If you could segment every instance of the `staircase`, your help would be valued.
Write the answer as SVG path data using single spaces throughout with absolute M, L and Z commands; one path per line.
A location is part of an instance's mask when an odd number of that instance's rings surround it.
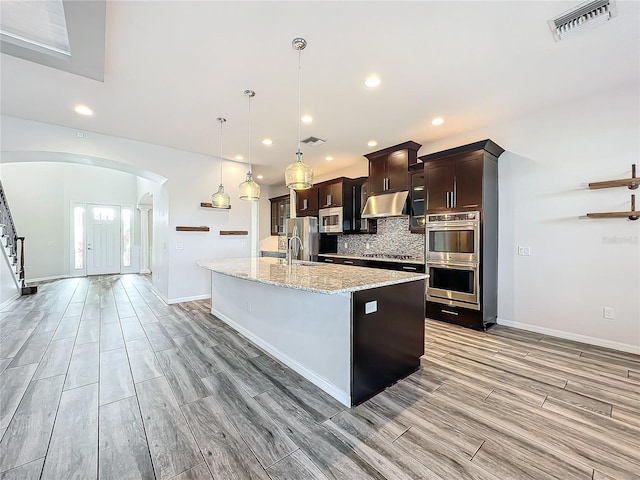
M 24 245 L 25 237 L 18 236 L 16 230 L 2 184 L 0 181 L 0 241 L 5 256 L 9 263 L 17 284 L 21 290 L 21 295 L 30 295 L 37 292 L 37 286 L 27 286 L 25 278 L 24 259 Z

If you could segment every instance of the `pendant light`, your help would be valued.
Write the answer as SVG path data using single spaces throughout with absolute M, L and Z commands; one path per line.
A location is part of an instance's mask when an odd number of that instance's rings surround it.
M 246 180 L 239 185 L 239 197 L 241 200 L 252 201 L 258 201 L 260 196 L 260 186 L 254 181 L 252 176 L 251 153 L 251 98 L 255 96 L 255 92 L 251 90 L 245 90 L 244 94 L 248 99 L 248 119 L 249 117 L 248 126 L 248 160 L 249 170 L 246 176 Z
M 301 114 L 300 74 L 301 68 L 301 52 L 307 45 L 306 39 L 300 38 L 295 38 L 292 42 L 293 48 L 298 51 L 298 149 L 296 153 L 296 160 L 292 163 L 288 165 L 285 171 L 285 184 L 289 189 L 302 190 L 311 188 L 313 185 L 313 169 L 302 161 L 302 154 L 300 146 Z
M 212 195 L 211 198 L 213 208 L 224 209 L 230 209 L 230 199 L 229 195 L 224 192 L 223 179 L 223 158 L 222 154 L 223 150 L 223 125 L 226 121 L 226 119 L 222 117 L 218 117 L 217 120 L 220 124 L 220 184 L 217 192 Z

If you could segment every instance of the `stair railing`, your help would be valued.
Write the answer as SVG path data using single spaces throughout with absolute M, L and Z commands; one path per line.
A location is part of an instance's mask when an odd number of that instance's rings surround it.
M 20 239 L 21 242 L 21 246 L 19 258 L 20 264 L 20 268 L 18 272 L 20 283 L 20 287 L 25 288 L 26 284 L 24 268 L 24 237 L 18 237 L 15 226 L 1 181 L 0 182 L 0 223 L 2 230 L 2 236 L 6 238 L 6 246 L 10 249 L 9 254 L 14 258 L 14 267 L 18 260 L 18 253 L 17 244 Z

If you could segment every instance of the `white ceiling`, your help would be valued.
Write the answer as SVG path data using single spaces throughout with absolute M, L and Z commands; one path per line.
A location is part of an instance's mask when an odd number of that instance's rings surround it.
M 257 92 L 252 102 L 252 159 L 265 184 L 281 184 L 285 165 L 295 158 L 297 135 L 297 53 L 290 45 L 295 36 L 305 37 L 309 44 L 302 54 L 302 111 L 315 117 L 312 124 L 302 126 L 302 138 L 312 135 L 328 140 L 320 147 L 303 146 L 304 158 L 320 175 L 364 161 L 362 154 L 409 140 L 425 145 L 432 141 L 511 118 L 574 98 L 600 94 L 632 82 L 640 85 L 640 1 L 617 1 L 617 18 L 555 44 L 546 21 L 581 2 L 550 1 L 294 2 L 238 2 L 127 1 L 107 2 L 105 71 L 103 83 L 3 54 L 1 61 L 1 110 L 5 114 L 217 156 L 219 152 L 218 116 L 226 116 L 224 156 L 247 155 L 247 101 L 242 92 L 249 87 Z M 362 83 L 371 72 L 380 75 L 382 83 L 377 89 L 367 89 Z M 94 117 L 80 117 L 72 111 L 79 102 L 92 107 Z M 434 128 L 429 122 L 436 116 L 445 117 L 445 124 Z M 271 147 L 260 144 L 263 137 L 274 139 Z M 376 139 L 379 147 L 366 147 L 369 139 Z M 494 139 L 508 149 L 508 139 Z M 323 160 L 331 154 L 333 162 Z

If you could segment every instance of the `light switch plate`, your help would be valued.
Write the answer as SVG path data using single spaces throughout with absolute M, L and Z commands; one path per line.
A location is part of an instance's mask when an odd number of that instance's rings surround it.
M 521 256 L 530 256 L 531 254 L 531 247 L 529 246 L 518 246 L 518 255 Z
M 176 242 L 176 250 L 183 250 L 184 248 L 184 244 L 182 242 L 178 242 L 177 244 Z

